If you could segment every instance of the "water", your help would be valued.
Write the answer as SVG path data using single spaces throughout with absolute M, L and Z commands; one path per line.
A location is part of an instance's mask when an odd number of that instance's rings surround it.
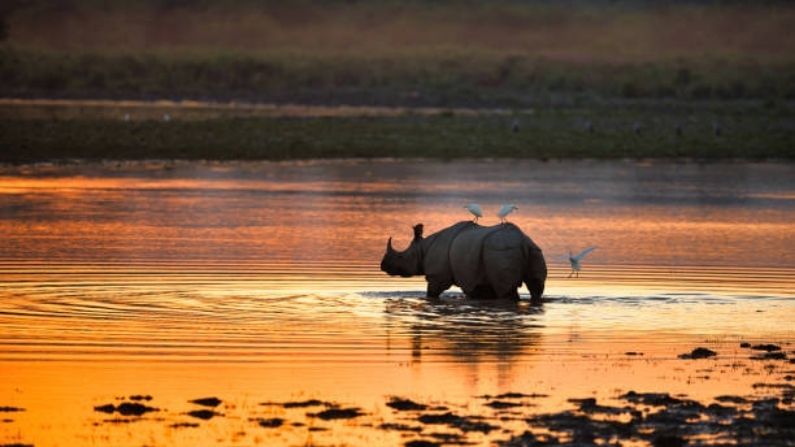
M 707 400 L 726 393 L 760 394 L 753 384 L 787 372 L 787 362 L 745 362 L 753 353 L 739 347 L 741 341 L 778 343 L 792 352 L 795 322 L 795 165 L 737 163 L 703 164 L 612 162 L 517 162 L 338 161 L 290 163 L 133 163 L 2 168 L 0 177 L 0 405 L 24 407 L 26 412 L 0 414 L 0 441 L 40 445 L 351 444 L 399 444 L 421 435 L 378 429 L 377 424 L 400 419 L 383 403 L 390 396 L 408 397 L 482 415 L 492 414 L 474 396 L 514 391 L 544 393 L 529 413 L 569 409 L 568 398 L 591 396 L 614 401 L 620 390 L 665 391 Z M 422 221 L 428 234 L 468 217 L 463 204 L 478 201 L 488 213 L 482 224 L 494 224 L 500 203 L 513 202 L 520 208 L 511 218 L 543 249 L 550 269 L 545 304 L 466 301 L 455 288 L 436 303 L 423 299 L 423 278 L 389 278 L 377 268 L 388 236 L 401 248 L 411 239 L 411 225 Z M 353 420 L 325 422 L 297 410 L 258 404 L 314 398 L 362 408 L 367 415 Z M 135 393 L 151 394 L 160 412 L 127 422 L 112 421 L 92 408 Z M 206 422 L 185 414 L 196 407 L 187 400 L 216 395 L 225 401 L 218 416 Z M 565 254 L 591 245 L 600 247 L 586 259 L 582 277 L 569 280 Z M 482 443 L 503 440 L 526 429 L 524 422 L 503 422 L 506 432 L 468 434 L 470 442 Z M 719 352 L 719 360 L 683 361 L 676 356 L 703 345 Z M 304 424 L 265 430 L 249 419 L 273 415 Z M 177 422 L 199 422 L 199 427 L 174 428 Z

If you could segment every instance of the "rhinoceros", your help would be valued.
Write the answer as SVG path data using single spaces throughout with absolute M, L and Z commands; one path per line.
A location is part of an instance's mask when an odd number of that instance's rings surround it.
M 423 239 L 423 224 L 414 226 L 414 237 L 407 250 L 400 252 L 392 248 L 392 237 L 388 241 L 386 251 L 381 263 L 381 270 L 392 276 L 408 277 L 418 275 L 425 275 L 427 282 L 427 296 L 433 299 L 453 285 L 458 285 L 470 298 L 519 298 L 517 290 L 524 281 L 530 293 L 532 301 L 540 303 L 547 275 L 547 269 L 542 250 L 513 223 L 504 223 L 486 228 L 470 221 L 459 222 Z

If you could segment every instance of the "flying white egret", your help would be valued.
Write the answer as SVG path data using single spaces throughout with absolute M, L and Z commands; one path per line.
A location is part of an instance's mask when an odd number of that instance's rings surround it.
M 569 249 L 569 257 L 568 257 L 572 270 L 568 277 L 571 278 L 571 276 L 576 274 L 576 277 L 579 277 L 579 272 L 582 268 L 581 263 L 582 259 L 591 252 L 598 247 L 593 246 L 587 248 L 575 256 Z
M 478 222 L 478 218 L 482 217 L 482 210 L 480 206 L 476 203 L 471 203 L 467 205 L 462 208 L 465 208 L 471 213 L 475 216 L 474 222 Z
M 515 210 L 519 210 L 517 209 L 519 208 L 512 204 L 506 204 L 501 207 L 501 208 L 497 214 L 497 217 L 499 217 L 501 221 L 501 223 L 505 223 L 505 219 L 507 215 L 513 212 Z

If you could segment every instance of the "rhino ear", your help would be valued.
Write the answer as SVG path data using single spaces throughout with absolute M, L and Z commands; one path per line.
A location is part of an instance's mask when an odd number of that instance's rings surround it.
M 414 239 L 422 239 L 424 225 L 420 223 L 421 224 L 418 224 L 413 227 L 414 233 Z

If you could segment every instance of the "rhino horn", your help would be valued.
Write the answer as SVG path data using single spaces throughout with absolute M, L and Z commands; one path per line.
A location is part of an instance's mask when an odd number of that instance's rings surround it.
M 392 253 L 396 251 L 394 249 L 392 246 L 392 237 L 389 237 L 387 245 L 387 251 L 388 253 Z

